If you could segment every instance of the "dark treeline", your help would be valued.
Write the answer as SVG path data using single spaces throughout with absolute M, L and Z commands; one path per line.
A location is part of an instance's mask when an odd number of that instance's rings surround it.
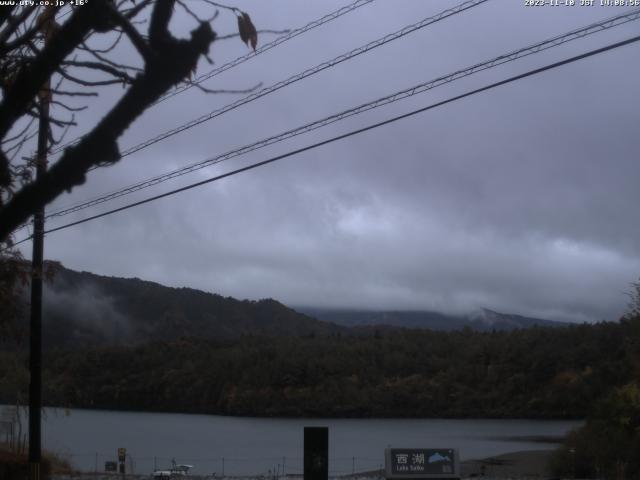
M 135 346 L 113 346 L 80 351 L 48 352 L 44 365 L 44 403 L 58 406 L 263 416 L 324 416 L 585 418 L 594 402 L 615 388 L 632 382 L 638 358 L 637 320 L 556 328 L 535 328 L 506 332 L 475 332 L 468 329 L 454 332 L 410 331 L 385 332 L 367 337 L 323 336 L 293 337 L 248 337 L 222 342 L 194 339 L 186 339 Z M 0 381 L 0 401 L 12 401 L 16 390 Z M 11 377 L 2 365 L 12 365 L 8 358 L 19 354 L 5 352 L 0 367 L 0 378 Z

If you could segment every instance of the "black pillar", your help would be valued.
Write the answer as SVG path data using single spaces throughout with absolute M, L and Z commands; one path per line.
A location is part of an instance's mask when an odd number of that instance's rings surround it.
M 304 427 L 304 480 L 328 480 L 328 427 Z

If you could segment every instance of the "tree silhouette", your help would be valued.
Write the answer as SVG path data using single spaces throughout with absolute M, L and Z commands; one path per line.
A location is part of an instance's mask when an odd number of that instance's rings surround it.
M 233 12 L 238 19 L 239 35 L 255 47 L 256 33 L 248 15 L 236 8 L 204 0 L 213 15 L 205 21 L 182 0 L 92 0 L 74 8 L 59 24 L 60 9 L 50 6 L 5 6 L 0 9 L 0 79 L 2 90 L 0 109 L 0 241 L 7 244 L 11 232 L 24 223 L 39 208 L 50 202 L 63 192 L 85 182 L 87 173 L 92 168 L 113 164 L 120 159 L 118 139 L 141 114 L 171 88 L 187 79 L 196 69 L 199 59 L 207 57 L 210 46 L 217 37 L 210 24 L 217 17 L 218 7 Z M 29 172 L 34 160 L 15 160 L 30 138 L 29 131 L 44 103 L 51 102 L 59 113 L 50 117 L 51 129 L 48 133 L 48 147 L 60 143 L 63 133 L 75 124 L 73 113 L 83 107 L 71 106 L 72 100 L 97 95 L 96 88 L 121 83 L 127 88 L 115 105 L 79 141 L 66 148 L 59 158 L 42 177 L 32 181 Z M 195 27 L 186 39 L 176 38 L 168 28 L 177 7 L 183 10 L 194 20 Z M 124 65 L 117 57 L 116 46 L 125 41 L 134 47 L 139 57 L 139 65 Z M 113 45 L 101 49 L 91 43 L 93 37 L 113 37 Z
M 257 33 L 248 14 L 234 7 L 206 0 L 199 4 L 198 14 L 183 0 L 93 0 L 66 2 L 64 6 L 8 5 L 0 7 L 0 240 L 0 333 L 9 334 L 15 319 L 22 315 L 23 303 L 18 291 L 28 283 L 30 269 L 13 245 L 12 231 L 28 222 L 33 214 L 62 193 L 84 183 L 89 170 L 119 162 L 118 139 L 142 113 L 174 86 L 189 80 L 201 59 L 211 60 L 208 56 L 210 46 L 218 38 L 211 25 L 221 10 L 236 16 L 238 28 L 238 37 L 255 48 Z M 87 108 L 91 99 L 111 85 L 121 85 L 125 88 L 112 107 L 77 141 L 61 146 L 66 134 L 76 125 L 75 113 Z M 56 145 L 61 154 L 45 173 L 33 179 L 31 172 L 40 160 L 24 154 L 40 131 L 45 132 L 42 143 L 48 152 Z M 188 38 L 178 38 L 170 31 L 170 23 L 179 8 L 194 23 Z M 126 65 L 122 59 L 122 50 L 134 50 L 137 59 Z M 42 115 L 48 119 L 45 129 L 37 123 Z M 204 92 L 210 91 L 196 84 Z

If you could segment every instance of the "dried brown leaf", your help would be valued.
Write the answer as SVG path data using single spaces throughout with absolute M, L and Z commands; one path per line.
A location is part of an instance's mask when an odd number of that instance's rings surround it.
M 251 20 L 250 16 L 246 12 L 242 12 L 238 17 L 238 28 L 241 40 L 248 46 L 250 44 L 254 51 L 255 51 L 257 44 L 258 39 L 257 35 L 257 31 Z

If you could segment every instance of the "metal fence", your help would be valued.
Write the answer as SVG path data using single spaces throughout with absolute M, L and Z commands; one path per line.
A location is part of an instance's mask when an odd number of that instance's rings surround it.
M 125 465 L 127 474 L 149 474 L 156 470 L 163 470 L 170 469 L 173 463 L 193 465 L 191 472 L 195 475 L 205 475 L 216 478 L 223 477 L 262 477 L 266 479 L 278 480 L 284 477 L 303 475 L 303 457 L 256 457 L 248 458 L 226 457 L 184 457 L 138 456 L 127 453 Z M 351 456 L 335 457 L 329 456 L 329 475 L 333 477 L 368 474 L 367 476 L 383 476 L 381 472 L 384 464 L 384 457 L 372 458 Z M 85 453 L 70 453 L 58 455 L 63 459 L 69 461 L 72 467 L 82 472 L 105 473 L 105 462 L 117 462 L 117 453 L 87 452 Z

